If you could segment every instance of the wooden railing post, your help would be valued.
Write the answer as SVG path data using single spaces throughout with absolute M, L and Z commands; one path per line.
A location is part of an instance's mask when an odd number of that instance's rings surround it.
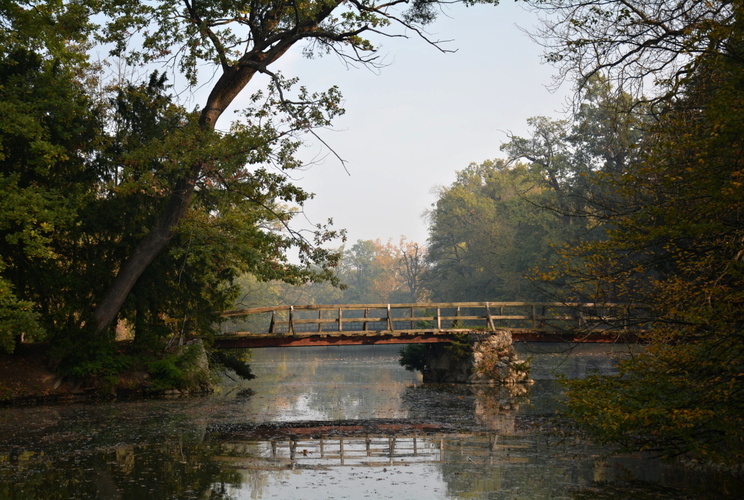
M 293 316 L 294 310 L 294 306 L 290 306 L 289 311 L 289 326 L 288 330 L 290 335 L 294 335 L 295 331 L 294 324 L 294 314 Z
M 623 307 L 623 315 L 622 328 L 623 332 L 627 332 L 628 330 L 629 325 L 630 321 L 630 305 L 626 305 L 628 306 Z
M 543 305 L 542 307 L 540 323 L 539 324 L 540 327 L 545 327 L 547 323 L 546 324 L 547 318 L 547 306 Z
M 486 314 L 487 326 L 491 331 L 495 331 L 495 326 L 492 317 L 490 309 L 490 305 L 487 301 L 485 307 Z
M 364 311 L 364 315 L 365 321 L 363 323 L 363 331 L 368 331 L 368 326 L 369 322 L 365 320 L 368 319 L 369 317 L 369 308 L 365 308 Z
M 322 332 L 322 309 L 318 309 L 318 323 L 317 330 L 318 332 Z
M 392 319 L 391 310 L 391 305 L 387 303 L 387 318 L 388 330 L 392 332 L 393 330 L 394 332 L 394 327 Z
M 437 330 L 441 330 L 441 311 L 440 307 L 437 307 L 436 322 L 437 326 Z
M 269 333 L 272 334 L 275 332 L 275 316 L 276 312 L 274 311 L 272 311 L 272 313 L 269 328 Z
M 531 308 L 532 324 L 532 328 L 535 329 L 537 328 L 537 309 L 535 305 L 532 305 Z
M 342 323 L 343 321 L 342 313 L 342 309 L 340 308 L 338 308 L 338 331 L 341 332 L 343 331 Z

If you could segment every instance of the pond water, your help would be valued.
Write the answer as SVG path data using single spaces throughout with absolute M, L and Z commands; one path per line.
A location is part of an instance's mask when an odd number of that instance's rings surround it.
M 521 355 L 532 359 L 534 385 L 524 394 L 491 388 L 422 384 L 418 375 L 404 370 L 398 363 L 398 346 L 267 349 L 254 350 L 252 368 L 258 378 L 210 397 L 129 401 L 0 409 L 0 499 L 360 499 L 626 499 L 699 499 L 744 498 L 742 483 L 724 475 L 692 471 L 636 454 L 621 454 L 594 445 L 554 426 L 561 390 L 556 376 L 580 377 L 593 371 L 610 372 L 623 347 L 581 346 L 569 351 L 561 344 L 521 344 Z

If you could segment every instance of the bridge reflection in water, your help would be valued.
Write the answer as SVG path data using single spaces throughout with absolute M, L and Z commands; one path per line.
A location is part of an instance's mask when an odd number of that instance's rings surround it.
M 528 401 L 526 386 L 520 384 L 506 387 L 433 386 L 429 387 L 408 386 L 399 400 L 408 411 L 405 418 L 382 418 L 326 420 L 297 420 L 261 423 L 256 422 L 213 426 L 206 431 L 210 440 L 222 443 L 219 461 L 241 469 L 322 469 L 332 467 L 383 467 L 443 463 L 494 464 L 510 462 L 524 446 L 520 434 L 544 416 L 518 416 L 519 407 Z

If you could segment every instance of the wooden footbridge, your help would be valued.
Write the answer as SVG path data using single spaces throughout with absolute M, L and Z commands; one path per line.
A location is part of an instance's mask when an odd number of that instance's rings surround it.
M 219 348 L 240 348 L 427 343 L 452 342 L 464 333 L 510 331 L 514 341 L 613 342 L 619 340 L 634 340 L 647 320 L 647 309 L 636 305 L 603 303 L 515 302 L 459 302 L 451 303 L 320 305 L 306 305 L 263 307 L 223 312 L 222 334 L 216 337 L 215 346 Z

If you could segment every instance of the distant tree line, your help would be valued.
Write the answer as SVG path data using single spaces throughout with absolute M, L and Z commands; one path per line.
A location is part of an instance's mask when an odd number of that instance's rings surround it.
M 335 269 L 335 281 L 317 282 L 298 285 L 276 281 L 263 282 L 250 275 L 244 276 L 237 281 L 242 287 L 242 293 L 235 307 L 253 307 L 271 305 L 321 304 L 404 303 L 420 302 L 427 299 L 426 291 L 423 287 L 424 272 L 426 268 L 424 249 L 419 245 L 402 238 L 396 245 L 390 241 L 384 243 L 380 240 L 358 240 L 349 246 L 338 249 L 340 257 L 339 262 Z

